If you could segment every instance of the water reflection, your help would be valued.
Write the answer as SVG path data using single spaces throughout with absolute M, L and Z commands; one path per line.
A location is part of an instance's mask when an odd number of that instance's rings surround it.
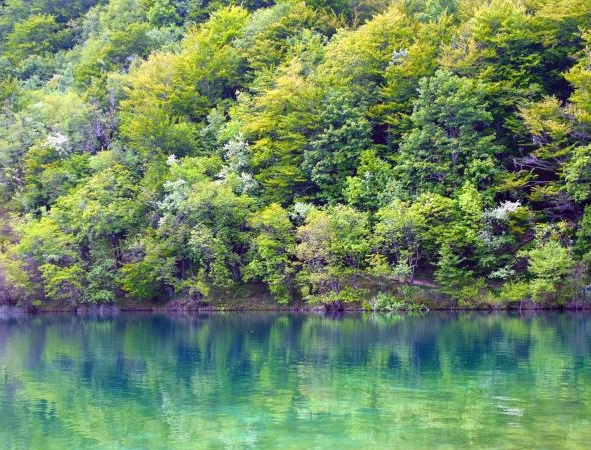
M 424 315 L 341 315 L 333 317 L 299 314 L 220 314 L 177 316 L 147 314 L 20 316 L 0 318 L 0 441 L 6 449 L 95 448 L 299 448 L 444 447 L 515 448 L 534 447 L 540 443 L 553 448 L 587 448 L 591 443 L 591 315 L 570 313 L 517 314 L 431 313 Z

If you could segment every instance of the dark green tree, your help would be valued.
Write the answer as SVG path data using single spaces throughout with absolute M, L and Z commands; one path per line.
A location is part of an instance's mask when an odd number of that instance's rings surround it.
M 415 196 L 425 192 L 434 192 L 450 195 L 467 180 L 482 190 L 492 186 L 495 177 L 501 170 L 495 157 L 504 149 L 496 143 L 493 131 L 489 127 L 493 118 L 486 108 L 484 86 L 471 80 L 461 78 L 447 71 L 439 70 L 434 77 L 422 79 L 411 119 L 413 129 L 404 136 L 397 157 L 397 171 L 402 182 Z

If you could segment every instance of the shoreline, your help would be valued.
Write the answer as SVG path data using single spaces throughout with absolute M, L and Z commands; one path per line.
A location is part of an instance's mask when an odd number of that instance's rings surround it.
M 308 313 L 332 315 L 351 313 L 375 313 L 388 314 L 392 313 L 425 314 L 432 311 L 437 312 L 508 312 L 531 311 L 563 312 L 591 311 L 591 305 L 580 305 L 546 306 L 528 303 L 527 305 L 510 307 L 431 307 L 420 310 L 371 310 L 358 307 L 347 307 L 339 310 L 326 307 L 292 306 L 285 306 L 271 307 L 267 306 L 255 307 L 248 307 L 232 305 L 222 305 L 202 307 L 186 308 L 163 306 L 97 305 L 66 307 L 57 306 L 37 307 L 24 307 L 12 305 L 0 305 L 0 315 L 37 315 L 66 313 L 76 315 L 112 315 L 120 313 L 165 313 L 186 315 L 229 312 L 240 313 Z

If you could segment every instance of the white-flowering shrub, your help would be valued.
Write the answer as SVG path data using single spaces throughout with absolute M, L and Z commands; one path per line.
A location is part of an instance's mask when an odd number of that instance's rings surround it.
M 510 213 L 517 211 L 522 204 L 518 201 L 514 202 L 507 201 L 492 209 L 488 209 L 483 213 L 483 217 L 485 221 L 493 220 L 500 221 L 507 221 Z
M 179 162 L 176 156 L 177 155 L 172 154 L 168 156 L 166 163 L 169 166 L 178 165 Z
M 303 222 L 314 208 L 314 206 L 310 203 L 300 202 L 296 202 L 293 206 L 292 211 L 290 214 L 290 218 L 295 221 L 299 221 Z
M 515 270 L 507 266 L 505 266 L 491 272 L 487 277 L 491 279 L 508 280 L 515 276 L 516 272 Z
M 390 63 L 388 64 L 392 65 L 395 65 L 400 63 L 408 57 L 408 52 L 407 50 L 403 48 L 404 49 L 393 50 L 391 57 Z
M 45 146 L 54 149 L 58 153 L 60 157 L 64 157 L 68 156 L 71 152 L 71 147 L 69 138 L 67 136 L 57 132 L 47 135 Z
M 246 169 L 250 167 L 251 150 L 247 142 L 243 139 L 241 135 L 239 135 L 224 145 L 224 157 L 230 169 L 236 172 Z
M 259 187 L 250 170 L 251 152 L 249 145 L 239 133 L 239 135 L 224 145 L 224 158 L 226 163 L 219 172 L 217 176 L 223 183 L 229 181 L 236 193 L 245 194 L 251 193 Z
M 182 179 L 177 179 L 179 180 L 165 182 L 163 186 L 167 193 L 163 199 L 163 200 L 157 203 L 157 207 L 161 210 L 162 214 L 159 220 L 159 227 L 169 223 L 176 215 L 176 214 L 181 208 L 187 197 L 188 189 L 187 183 Z

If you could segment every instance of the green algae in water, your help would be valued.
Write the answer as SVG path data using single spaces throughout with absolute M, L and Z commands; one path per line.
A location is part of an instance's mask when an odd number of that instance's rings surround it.
M 108 318 L 87 318 L 65 315 L 0 319 L 0 446 L 4 449 L 129 449 L 272 448 L 293 449 L 406 448 L 485 448 L 495 449 L 542 448 L 591 449 L 591 314 L 544 313 L 524 317 L 510 314 L 432 313 L 422 316 L 390 315 L 347 315 L 334 318 L 311 315 L 229 313 L 181 317 L 158 315 L 124 314 Z

